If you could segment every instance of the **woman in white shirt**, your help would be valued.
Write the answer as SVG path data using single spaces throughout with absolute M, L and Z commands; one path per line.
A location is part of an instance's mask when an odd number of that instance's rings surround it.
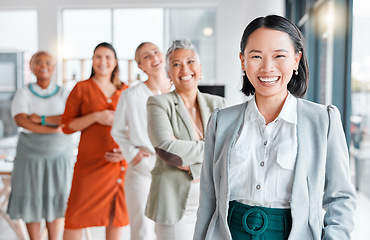
M 45 218 L 49 239 L 58 239 L 63 225 L 63 220 L 72 177 L 74 157 L 73 150 L 73 143 L 71 136 L 63 135 L 60 125 L 61 117 L 63 113 L 68 92 L 50 81 L 55 67 L 54 60 L 48 52 L 40 51 L 33 55 L 30 62 L 30 67 L 37 79 L 37 83 L 31 83 L 17 91 L 12 103 L 11 112 L 17 125 L 23 129 L 19 136 L 12 175 L 11 192 L 7 211 L 12 219 L 24 219 L 31 240 L 40 238 L 40 221 Z
M 145 207 L 149 191 L 151 180 L 151 176 L 150 171 L 153 169 L 155 161 L 155 152 L 148 135 L 147 130 L 147 111 L 146 104 L 149 97 L 159 94 L 169 92 L 171 85 L 165 70 L 165 60 L 163 54 L 155 44 L 148 42 L 143 42 L 137 48 L 135 54 L 135 59 L 140 69 L 147 74 L 148 78 L 145 82 L 140 82 L 136 85 L 122 92 L 116 109 L 115 118 L 111 131 L 111 135 L 118 144 L 127 162 L 129 163 L 126 174 L 125 181 L 126 203 L 128 208 L 130 223 L 131 235 L 131 239 L 140 240 L 145 240 L 156 239 L 156 235 L 154 229 L 154 222 L 145 216 Z
M 301 99 L 306 92 L 308 85 L 308 67 L 303 37 L 299 29 L 288 20 L 279 16 L 271 15 L 253 20 L 245 29 L 241 42 L 240 57 L 243 74 L 243 94 L 253 97 L 245 103 L 215 112 L 211 118 L 206 132 L 205 145 L 205 157 L 202 170 L 200 203 L 194 239 L 223 239 L 263 239 L 267 240 L 304 239 L 350 239 L 356 203 L 356 197 L 350 178 L 348 151 L 338 109 L 333 106 L 324 106 Z M 322 219 L 322 208 L 327 211 Z

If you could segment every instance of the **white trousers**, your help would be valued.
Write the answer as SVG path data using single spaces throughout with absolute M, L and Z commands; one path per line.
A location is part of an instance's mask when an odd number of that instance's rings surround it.
M 131 240 L 154 240 L 158 238 L 156 238 L 154 221 L 153 221 L 145 216 L 145 208 L 147 200 L 149 193 L 151 181 L 151 176 L 149 170 L 147 174 L 143 174 L 130 164 L 127 168 L 125 179 L 125 190 L 126 202 L 128 210 L 129 215 L 131 238 Z
M 199 182 L 197 183 L 192 183 L 191 185 L 189 197 L 186 206 L 184 214 L 180 221 L 175 224 L 171 225 L 163 224 L 159 223 L 155 223 L 155 229 L 157 234 L 158 240 L 192 240 L 193 238 L 194 230 L 196 221 L 197 211 L 199 204 L 199 198 L 200 186 Z

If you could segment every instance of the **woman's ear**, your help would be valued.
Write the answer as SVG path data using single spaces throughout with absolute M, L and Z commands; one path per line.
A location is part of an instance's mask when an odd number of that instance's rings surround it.
M 240 51 L 239 56 L 241 63 L 241 67 L 243 71 L 244 73 L 245 71 L 245 56 L 243 55 L 242 54 Z
M 203 79 L 202 78 L 202 64 L 200 64 L 200 76 L 199 80 Z
M 144 72 L 140 63 L 137 64 L 137 65 L 139 69 L 143 71 Z
M 295 54 L 295 61 L 296 71 L 298 69 L 301 57 L 302 57 L 302 53 L 300 50 L 299 52 Z

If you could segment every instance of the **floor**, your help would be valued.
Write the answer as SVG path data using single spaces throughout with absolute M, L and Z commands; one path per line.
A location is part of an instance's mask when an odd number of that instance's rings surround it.
M 0 240 L 18 240 L 17 236 L 15 234 L 4 219 L 0 218 Z M 105 228 L 103 227 L 95 227 L 93 228 L 89 228 L 90 236 L 91 234 L 91 239 L 89 240 L 104 240 L 105 238 Z M 123 233 L 121 239 L 122 240 L 129 240 L 130 238 L 130 229 L 128 226 L 124 227 L 123 228 Z M 86 239 L 85 230 L 83 233 L 83 239 L 81 240 L 88 240 Z M 22 225 L 22 229 L 26 234 L 26 229 L 25 225 Z M 62 240 L 62 232 L 60 238 Z M 27 240 L 29 240 L 28 237 Z

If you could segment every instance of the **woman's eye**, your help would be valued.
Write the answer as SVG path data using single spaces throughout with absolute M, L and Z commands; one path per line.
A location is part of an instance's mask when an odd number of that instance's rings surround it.
M 255 59 L 260 58 L 262 57 L 255 55 L 257 56 L 253 56 L 250 58 L 257 58 Z
M 146 59 L 150 56 L 148 55 L 146 55 L 145 54 L 144 59 Z
M 284 58 L 286 56 L 284 55 L 277 55 L 276 58 Z
M 176 67 L 180 66 L 180 64 L 178 63 L 174 63 L 173 66 Z
M 190 60 L 189 59 L 188 64 L 190 64 L 194 63 L 194 60 Z

